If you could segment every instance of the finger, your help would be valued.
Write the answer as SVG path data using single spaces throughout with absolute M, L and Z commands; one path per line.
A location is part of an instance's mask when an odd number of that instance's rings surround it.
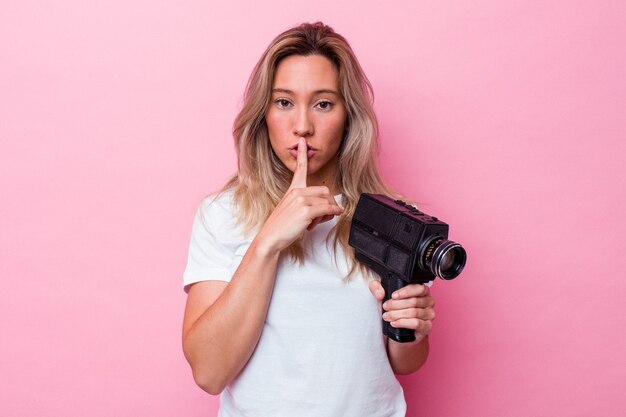
M 307 147 L 306 142 L 304 138 L 300 138 L 298 145 L 297 161 L 296 166 L 290 187 L 290 189 L 295 188 L 306 188 L 307 170 Z
M 331 205 L 326 198 L 311 193 L 307 191 L 310 187 L 304 188 L 292 189 L 290 193 L 294 203 L 299 207 L 317 206 L 334 207 L 339 207 L 335 204 Z
M 335 216 L 333 215 L 324 215 L 326 216 L 319 217 L 313 220 L 313 221 L 307 228 L 309 231 L 319 224 L 326 222 L 330 220 Z
M 307 196 L 305 190 L 313 187 L 307 187 L 307 189 L 295 189 L 291 192 L 294 194 L 296 193 L 300 195 L 294 196 L 296 204 L 300 205 L 300 207 L 325 207 L 329 209 L 333 209 L 328 213 L 325 213 L 322 217 L 330 216 L 329 219 L 331 219 L 335 215 L 334 209 L 341 208 L 340 212 L 342 212 L 346 209 L 336 204 L 330 204 L 328 200 L 322 196 Z
M 307 196 L 318 196 L 325 199 L 332 205 L 339 205 L 335 199 L 333 195 L 331 195 L 329 188 L 325 186 L 307 186 L 309 187 L 299 189 L 300 195 Z
M 402 328 L 406 329 L 413 330 L 415 335 L 415 343 L 419 343 L 423 339 L 431 332 L 432 328 L 432 321 L 424 321 L 417 319 L 401 319 L 396 321 L 391 322 L 390 325 L 395 328 Z
M 293 189 L 291 192 L 293 200 L 297 205 L 298 210 L 303 209 L 309 221 L 307 228 L 310 232 L 317 224 L 331 220 L 336 215 L 344 214 L 345 209 L 337 204 L 331 205 L 328 202 L 324 197 L 312 196 L 308 196 L 306 191 L 313 186 L 301 189 Z
M 412 297 L 420 297 L 429 295 L 430 291 L 428 286 L 420 284 L 410 284 L 396 291 L 392 294 L 391 298 L 396 299 L 400 299 Z
M 410 308 L 408 309 L 387 311 L 383 314 L 382 318 L 386 321 L 390 322 L 395 321 L 402 319 L 411 319 L 416 318 L 422 320 L 429 320 L 431 321 L 435 319 L 435 314 L 434 309 L 430 308 Z
M 339 206 L 335 206 L 324 203 L 325 204 L 321 204 L 308 206 L 303 210 L 306 210 L 306 215 L 312 223 L 317 217 L 321 218 L 327 215 L 331 215 L 333 216 L 342 214 L 345 210 Z
M 317 196 L 321 198 L 328 200 L 327 196 L 330 196 L 330 191 L 328 187 L 324 186 L 312 186 L 312 185 L 300 190 L 299 191 L 301 195 L 310 196 Z
M 419 333 L 422 335 L 427 335 L 432 329 L 432 322 L 428 320 L 422 320 L 414 318 L 410 319 L 401 319 L 394 321 L 390 322 L 390 325 L 395 328 L 404 328 L 413 330 L 417 333 Z
M 327 215 L 323 217 L 322 217 L 319 222 L 320 223 L 322 223 L 330 220 L 335 216 Z
M 315 218 L 307 227 L 307 230 L 311 230 L 320 223 L 322 218 L 318 217 L 319 218 Z M 325 215 L 324 217 L 326 217 Z
M 388 300 L 384 303 L 383 308 L 388 311 L 395 310 L 399 310 L 409 308 L 423 308 L 434 307 L 435 303 L 434 299 L 430 295 L 425 297 L 413 297 L 405 299 Z
M 378 301 L 382 301 L 384 299 L 385 293 L 385 292 L 380 282 L 376 280 L 374 280 L 369 284 L 369 288 L 371 292 Z

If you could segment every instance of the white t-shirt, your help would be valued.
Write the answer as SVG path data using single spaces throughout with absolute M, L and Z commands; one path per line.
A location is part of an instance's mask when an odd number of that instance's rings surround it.
M 327 248 L 326 238 L 337 218 L 317 226 L 306 234 L 307 247 L 304 267 L 287 259 L 279 263 L 272 297 L 263 331 L 254 353 L 242 371 L 221 393 L 219 417 L 405 417 L 406 405 L 402 388 L 393 373 L 386 354 L 378 303 L 368 288 L 368 282 L 358 273 L 347 283 L 342 280 L 349 268 L 340 244 L 336 266 L 332 252 L 332 237 Z M 230 280 L 255 235 L 244 236 L 235 222 L 235 208 L 230 190 L 214 201 L 212 196 L 203 201 L 194 220 L 187 267 L 184 273 L 184 286 L 204 280 Z

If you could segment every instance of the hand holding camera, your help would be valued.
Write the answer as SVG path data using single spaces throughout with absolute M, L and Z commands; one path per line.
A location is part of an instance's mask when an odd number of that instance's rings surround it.
M 370 289 L 380 301 L 384 300 L 383 307 L 383 333 L 393 340 L 400 342 L 411 342 L 416 340 L 416 334 L 422 337 L 430 331 L 431 322 L 434 317 L 434 300 L 429 295 L 428 287 L 424 285 L 437 277 L 447 280 L 455 279 L 465 267 L 466 253 L 461 245 L 448 239 L 448 225 L 435 217 L 423 213 L 415 207 L 400 200 L 394 200 L 384 195 L 363 193 L 360 198 L 352 220 L 349 243 L 355 250 L 356 258 L 380 276 L 381 280 L 379 284 L 371 284 Z
M 430 294 L 430 287 L 420 284 L 409 284 L 401 289 L 394 292 L 382 305 L 383 311 L 382 319 L 394 328 L 401 329 L 408 329 L 414 331 L 415 341 L 419 342 L 432 330 L 432 322 L 435 317 L 435 300 Z M 383 301 L 386 295 L 380 281 L 371 281 L 369 288 L 372 293 L 378 301 Z

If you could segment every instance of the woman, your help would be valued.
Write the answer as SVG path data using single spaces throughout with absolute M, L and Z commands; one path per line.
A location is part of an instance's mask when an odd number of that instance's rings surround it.
M 419 368 L 427 358 L 434 303 L 427 286 L 410 285 L 397 292 L 385 305 L 383 318 L 395 327 L 415 330 L 416 342 L 400 344 L 382 337 L 379 303 L 385 296 L 381 285 L 356 259 L 347 243 L 351 218 L 361 193 L 380 193 L 399 197 L 382 182 L 373 161 L 378 139 L 370 85 L 347 41 L 323 23 L 304 24 L 286 31 L 273 40 L 254 69 L 247 86 L 243 106 L 233 126 L 239 170 L 217 195 L 203 201 L 194 220 L 189 258 L 184 280 L 188 296 L 183 325 L 183 348 L 197 384 L 211 394 L 221 393 L 220 416 L 404 416 L 406 408 L 402 390 L 393 373 L 408 374 Z

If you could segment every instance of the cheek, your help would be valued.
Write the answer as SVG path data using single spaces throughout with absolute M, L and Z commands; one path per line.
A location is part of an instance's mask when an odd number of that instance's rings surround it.
M 280 139 L 280 136 L 284 133 L 287 128 L 287 122 L 284 117 L 281 117 L 274 112 L 271 111 L 266 114 L 265 119 L 269 134 L 272 141 Z
M 328 121 L 325 125 L 325 135 L 335 140 L 341 140 L 345 127 L 345 118 L 339 117 Z
M 267 112 L 265 118 L 265 120 L 268 132 L 270 145 L 272 149 L 278 158 L 285 163 L 286 156 L 282 150 L 284 149 L 287 142 L 285 131 L 285 123 L 284 118 L 278 117 L 271 112 Z

